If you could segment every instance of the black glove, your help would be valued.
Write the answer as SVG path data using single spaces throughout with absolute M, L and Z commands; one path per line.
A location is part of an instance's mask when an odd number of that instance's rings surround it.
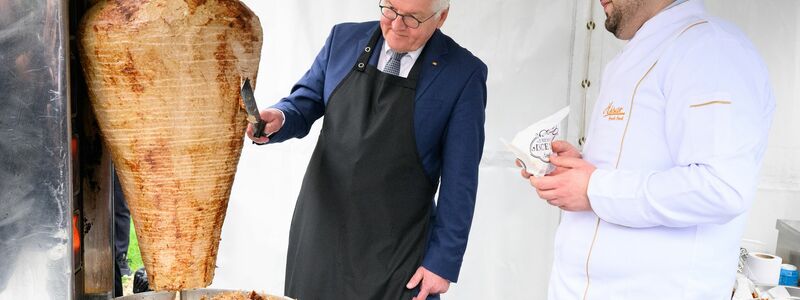
M 151 291 L 149 287 L 149 283 L 148 281 L 147 274 L 144 268 L 142 267 L 135 272 L 133 282 L 133 293 L 141 293 Z

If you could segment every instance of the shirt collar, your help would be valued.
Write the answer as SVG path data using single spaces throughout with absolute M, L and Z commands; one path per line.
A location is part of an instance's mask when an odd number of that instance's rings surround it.
M 407 53 L 412 59 L 412 61 L 417 59 L 418 57 L 421 53 L 425 46 L 424 44 L 423 46 L 416 50 Z M 390 55 L 393 51 L 389 46 L 387 41 L 384 40 L 383 46 L 383 50 L 386 55 Z

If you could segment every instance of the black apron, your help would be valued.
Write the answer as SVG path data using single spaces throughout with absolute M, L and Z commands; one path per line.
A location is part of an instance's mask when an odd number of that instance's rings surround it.
M 327 105 L 321 134 L 309 164 L 296 205 L 290 232 L 285 283 L 286 296 L 302 300 L 326 300 L 411 299 L 413 295 L 405 286 L 422 262 L 428 234 L 428 229 L 436 186 L 426 174 L 417 151 L 413 123 L 416 86 L 423 59 L 421 54 L 407 78 L 386 74 L 367 64 L 382 33 L 379 27 L 362 52 L 353 68 L 332 93 Z

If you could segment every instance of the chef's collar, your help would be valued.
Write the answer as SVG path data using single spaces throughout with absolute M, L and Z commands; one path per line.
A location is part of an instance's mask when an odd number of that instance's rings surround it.
M 670 9 L 663 10 L 643 24 L 642 26 L 631 40 L 631 42 L 642 39 L 654 33 L 660 32 L 671 27 L 677 26 L 682 22 L 679 21 L 688 17 L 705 15 L 705 8 L 702 0 L 677 0 L 672 5 Z
M 686 0 L 675 0 L 675 1 L 664 9 L 661 11 L 669 9 L 678 5 L 682 3 L 688 1 Z

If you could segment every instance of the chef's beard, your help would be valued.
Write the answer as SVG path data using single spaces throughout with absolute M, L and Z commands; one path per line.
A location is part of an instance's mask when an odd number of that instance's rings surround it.
M 611 14 L 607 14 L 607 18 L 605 24 L 606 29 L 617 37 L 620 38 L 620 30 L 624 28 L 625 24 L 629 22 L 634 18 L 636 13 L 643 5 L 644 0 L 629 0 L 627 1 L 615 1 L 610 5 L 614 5 Z

